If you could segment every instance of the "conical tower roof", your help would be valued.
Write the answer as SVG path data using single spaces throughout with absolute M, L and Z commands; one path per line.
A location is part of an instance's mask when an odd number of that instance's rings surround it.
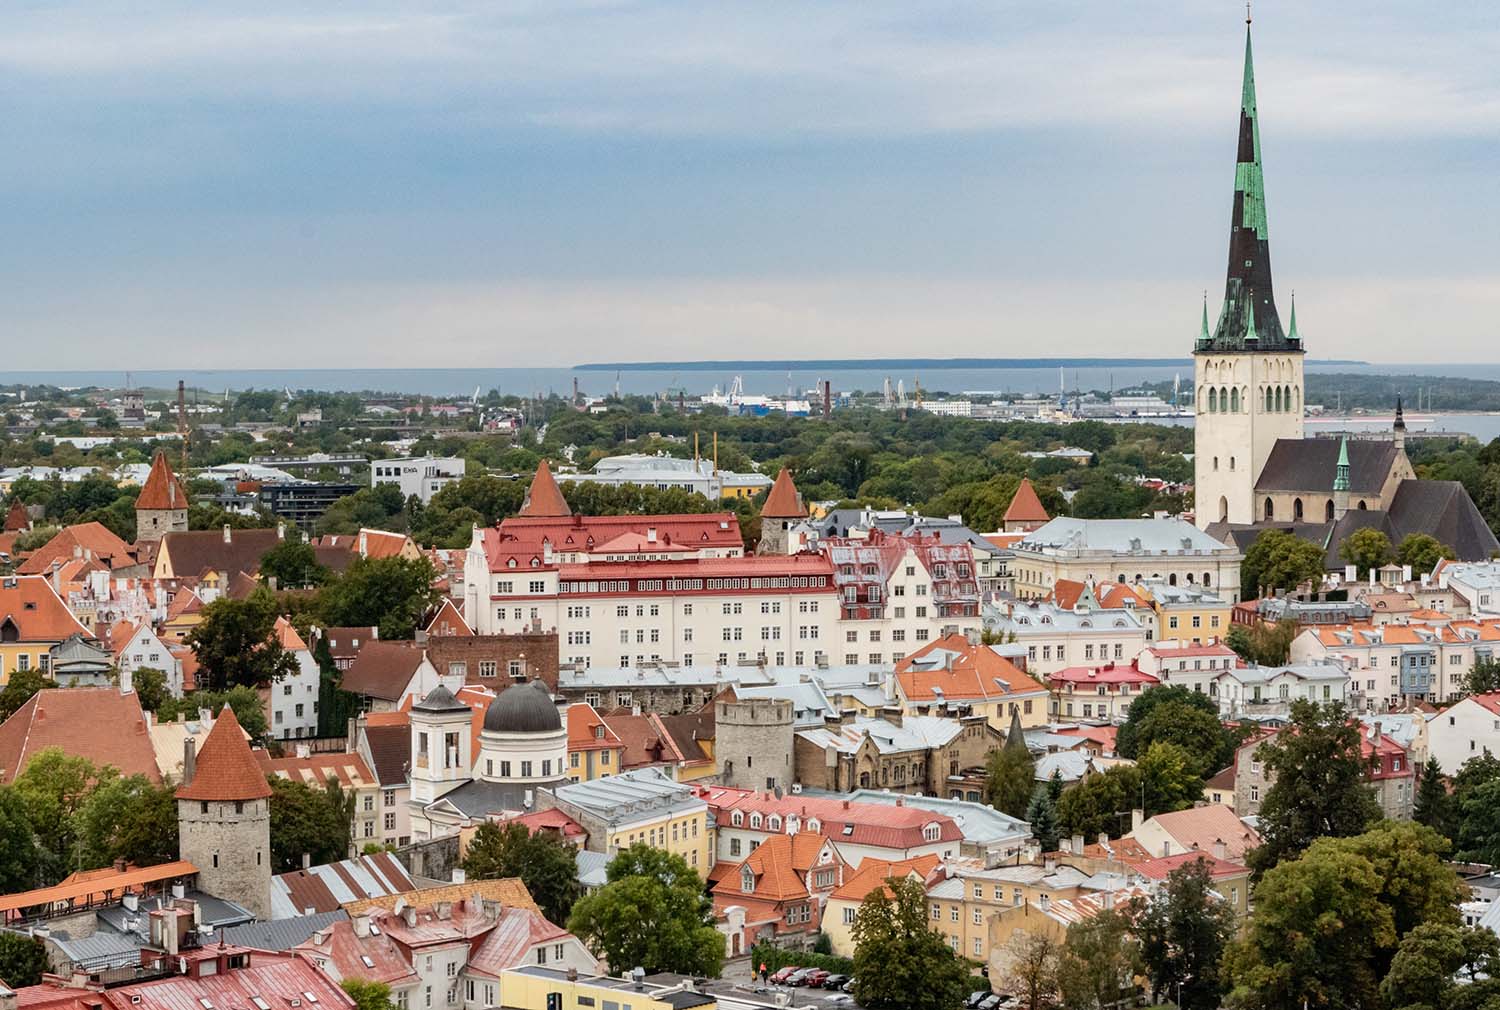
M 1047 523 L 1051 518 L 1042 504 L 1029 478 L 1023 477 L 1003 518 L 1004 523 Z
M 158 451 L 155 456 L 149 473 L 135 504 L 136 510 L 186 510 L 190 503 L 188 496 L 167 460 L 164 452 Z
M 547 462 L 544 458 L 539 464 L 531 484 L 527 492 L 519 515 L 523 517 L 564 517 L 572 515 L 571 510 L 553 476 Z
M 3 526 L 3 532 L 8 533 L 16 532 L 26 529 L 30 524 L 30 516 L 24 504 L 18 498 L 13 500 L 6 515 Z
M 788 469 L 783 467 L 779 473 L 761 511 L 762 518 L 784 519 L 805 518 L 808 514 Z
M 177 788 L 176 799 L 208 801 L 250 800 L 269 797 L 272 791 L 267 781 L 265 773 L 254 757 L 232 709 L 225 704 L 197 756 L 192 780 Z

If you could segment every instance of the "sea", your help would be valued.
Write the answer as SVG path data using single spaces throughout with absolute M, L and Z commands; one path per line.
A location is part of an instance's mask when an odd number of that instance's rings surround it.
M 1045 394 L 1066 390 L 1121 390 L 1149 382 L 1191 381 L 1192 361 L 1185 358 L 1146 361 L 1090 359 L 1076 367 L 1054 361 L 1029 365 L 1009 359 L 1001 368 L 966 361 L 962 367 L 943 367 L 943 361 L 921 363 L 887 361 L 789 362 L 786 367 L 752 368 L 753 362 L 726 363 L 722 368 L 693 362 L 660 366 L 632 364 L 613 371 L 605 367 L 503 368 L 135 370 L 129 375 L 133 385 L 149 390 L 174 391 L 179 378 L 192 390 L 215 394 L 255 389 L 274 390 L 379 393 L 465 398 L 492 390 L 516 396 L 570 395 L 575 385 L 584 395 L 637 394 L 700 395 L 730 389 L 737 381 L 744 394 L 809 398 L 828 380 L 835 394 L 878 393 L 889 379 L 893 390 L 900 385 L 910 397 L 919 386 L 925 396 L 976 393 Z M 1323 362 L 1307 361 L 1308 371 L 1444 376 L 1500 380 L 1500 364 Z M 111 370 L 0 371 L 0 384 L 123 387 L 126 374 Z M 1429 414 L 1407 410 L 1408 429 L 1465 432 L 1486 441 L 1500 436 L 1500 414 Z M 1323 425 L 1341 429 L 1389 427 L 1390 417 L 1309 418 L 1312 431 Z M 1158 423 L 1191 423 L 1191 418 L 1150 419 Z M 1408 393 L 1409 404 L 1419 394 L 1415 389 Z

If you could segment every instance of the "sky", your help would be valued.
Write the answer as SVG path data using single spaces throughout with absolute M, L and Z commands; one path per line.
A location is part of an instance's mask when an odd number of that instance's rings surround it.
M 681 2 L 364 0 L 354 3 L 11 0 L 0 24 L 0 368 L 559 366 L 602 360 L 999 356 L 1179 356 L 1190 351 L 1206 289 L 1213 307 L 1223 295 L 1245 23 L 1234 0 Z M 1491 2 L 1261 1 L 1253 27 L 1273 269 L 1282 313 L 1296 289 L 1299 329 L 1312 356 L 1388 361 L 1500 361 L 1500 185 L 1500 18 Z

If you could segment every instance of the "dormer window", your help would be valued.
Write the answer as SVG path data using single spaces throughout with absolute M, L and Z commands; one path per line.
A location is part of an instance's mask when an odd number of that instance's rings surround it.
M 750 823 L 750 827 L 753 829 L 760 829 L 763 824 L 763 819 L 759 811 L 751 814 Z
M 755 876 L 753 871 L 748 865 L 744 865 L 741 871 L 741 884 L 742 892 L 747 893 L 753 893 L 755 889 Z
M 820 833 L 821 829 L 821 824 L 819 820 L 815 818 L 809 820 L 808 825 L 807 824 L 809 830 L 814 833 Z
M 939 841 L 941 838 L 941 827 L 936 823 L 930 823 L 923 828 L 923 836 L 925 841 Z
M 744 817 L 742 811 L 733 811 L 731 815 L 731 824 L 735 827 L 739 827 L 743 825 L 744 821 Z
M 768 820 L 768 830 L 775 832 L 781 831 L 782 821 L 781 816 L 772 814 Z

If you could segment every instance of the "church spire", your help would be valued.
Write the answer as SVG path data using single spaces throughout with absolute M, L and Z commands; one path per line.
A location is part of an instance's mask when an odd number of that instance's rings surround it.
M 1333 485 L 1334 492 L 1348 492 L 1350 488 L 1350 466 L 1347 445 L 1347 437 L 1341 437 L 1339 454 L 1336 466 L 1336 473 Z
M 1252 315 L 1259 318 L 1258 350 L 1300 350 L 1300 345 L 1283 332 L 1275 305 L 1269 256 L 1269 244 L 1249 19 L 1248 12 L 1229 255 L 1224 302 L 1214 334 L 1206 341 L 1201 338 L 1197 350 L 1215 352 L 1244 350 Z
M 1396 403 L 1393 430 L 1403 432 L 1407 429 L 1404 419 L 1402 396 L 1398 393 Z
M 1207 302 L 1207 292 L 1205 289 L 1203 298 L 1202 317 L 1200 332 L 1198 338 L 1199 344 L 1204 344 L 1212 338 L 1209 330 Z
M 1295 305 L 1295 291 L 1291 291 L 1290 316 L 1287 337 L 1288 341 L 1299 344 L 1301 339 L 1297 329 Z

